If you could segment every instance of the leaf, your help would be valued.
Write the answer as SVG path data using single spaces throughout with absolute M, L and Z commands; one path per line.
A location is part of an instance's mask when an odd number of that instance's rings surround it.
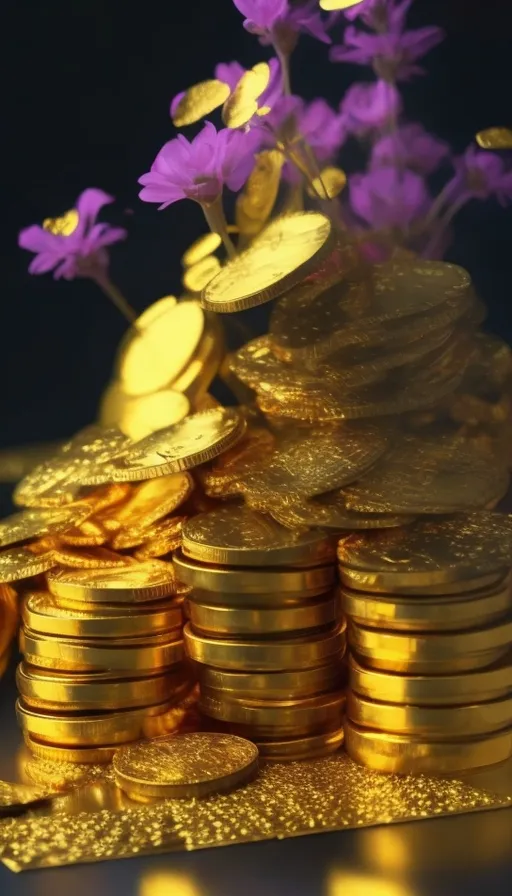
M 339 195 L 346 185 L 347 179 L 345 172 L 337 167 L 328 166 L 321 171 L 320 175 L 313 178 L 312 182 L 307 188 L 308 195 L 314 198 L 327 199 L 332 199 Z
M 476 140 L 479 146 L 484 149 L 493 150 L 499 150 L 512 149 L 512 129 L 505 127 L 491 127 L 477 133 Z
M 333 11 L 347 9 L 354 6 L 360 4 L 364 0 L 320 0 L 319 4 L 322 9 L 326 11 Z
M 185 92 L 174 111 L 172 122 L 178 127 L 193 124 L 217 108 L 224 104 L 230 93 L 229 85 L 217 79 L 211 79 L 194 85 Z
M 254 168 L 247 182 L 243 193 L 239 195 L 236 204 L 236 222 L 239 232 L 243 235 L 253 237 L 261 231 L 271 214 L 277 197 L 280 181 L 281 170 L 284 162 L 284 157 L 278 150 L 274 149 L 257 154 Z
M 245 72 L 224 105 L 222 116 L 224 124 L 230 128 L 244 127 L 258 111 L 258 99 L 267 88 L 270 78 L 270 67 L 266 62 L 255 65 L 252 69 Z

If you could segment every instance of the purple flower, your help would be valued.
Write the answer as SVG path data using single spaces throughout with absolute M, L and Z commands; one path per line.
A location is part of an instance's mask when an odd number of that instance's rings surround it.
M 391 122 L 395 121 L 402 108 L 402 103 L 400 93 L 394 85 L 378 79 L 375 83 L 355 83 L 347 91 L 340 105 L 340 112 L 347 131 L 359 135 L 363 134 L 373 129 L 381 129 Z
M 406 80 L 415 74 L 423 74 L 423 69 L 414 63 L 443 40 L 444 32 L 436 26 L 430 26 L 401 33 L 392 32 L 379 34 L 370 34 L 349 26 L 345 32 L 343 45 L 333 47 L 330 53 L 331 60 L 366 65 L 372 65 L 377 75 L 387 81 Z
M 358 4 L 343 11 L 346 18 L 353 21 L 359 18 L 372 29 L 379 32 L 390 31 L 401 31 L 404 27 L 407 13 L 414 0 L 365 0 Z
M 371 161 L 372 168 L 394 165 L 400 168 L 409 168 L 419 173 L 426 174 L 431 174 L 449 154 L 449 148 L 448 144 L 431 135 L 419 123 L 405 125 L 399 128 L 396 133 L 383 136 L 373 146 Z
M 246 70 L 237 60 L 225 63 L 220 63 L 215 67 L 214 74 L 216 79 L 228 84 L 228 85 L 232 93 L 238 82 L 245 72 Z
M 108 264 L 108 254 L 105 250 L 106 247 L 126 238 L 127 232 L 124 228 L 112 227 L 106 223 L 97 223 L 96 219 L 101 207 L 114 201 L 114 197 L 97 188 L 88 188 L 78 198 L 75 207 L 60 218 L 46 220 L 42 226 L 33 225 L 20 231 L 18 241 L 20 247 L 35 253 L 35 257 L 29 265 L 29 273 L 40 274 L 53 270 L 55 279 L 63 277 L 69 280 L 79 276 L 89 276 L 93 269 L 106 268 Z
M 284 52 L 290 52 L 293 48 L 300 32 L 305 32 L 325 43 L 331 42 L 324 23 L 318 10 L 316 0 L 290 7 L 288 0 L 233 0 L 237 9 L 246 17 L 243 24 L 245 29 L 254 34 L 258 35 L 261 43 L 265 45 L 272 43 Z
M 349 183 L 351 207 L 358 216 L 375 230 L 394 228 L 406 229 L 411 223 L 425 212 L 429 203 L 429 195 L 423 178 L 410 171 L 399 171 L 393 167 L 375 169 L 365 174 L 358 174 L 351 177 Z
M 213 204 L 221 195 L 225 183 L 234 192 L 241 188 L 252 170 L 254 159 L 260 140 L 258 133 L 252 130 L 246 132 L 224 128 L 218 132 L 212 123 L 208 122 L 191 142 L 181 134 L 165 144 L 156 157 L 149 173 L 143 175 L 138 182 L 144 186 L 139 195 L 143 201 L 159 203 L 160 210 L 185 197 L 205 205 Z
M 512 169 L 506 166 L 503 158 L 494 153 L 479 150 L 472 146 L 467 149 L 465 153 L 454 161 L 455 175 L 446 188 L 447 195 L 459 206 L 473 198 L 482 199 L 488 199 L 494 195 L 500 203 L 504 205 L 512 199 Z

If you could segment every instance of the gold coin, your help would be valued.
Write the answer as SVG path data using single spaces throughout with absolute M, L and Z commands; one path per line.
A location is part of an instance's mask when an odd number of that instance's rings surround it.
M 318 532 L 297 533 L 282 527 L 269 517 L 254 512 L 244 507 L 228 506 L 195 517 L 187 521 L 182 532 L 182 550 L 185 555 L 202 562 L 222 565 L 241 566 L 306 566 L 326 564 L 333 558 L 333 543 L 329 538 Z
M 366 663 L 373 668 L 389 671 L 425 674 L 437 674 L 477 670 L 496 663 L 508 653 L 512 639 L 512 620 L 508 619 L 482 629 L 472 629 L 461 632 L 419 633 L 392 632 L 366 628 L 350 620 L 349 633 L 349 642 L 354 652 Z
M 488 574 L 505 574 L 511 565 L 512 551 L 512 519 L 503 514 L 482 511 L 457 518 L 440 521 L 418 521 L 406 528 L 394 529 L 348 536 L 340 540 L 338 550 L 342 582 L 350 587 L 365 591 L 384 590 L 390 593 L 412 593 L 410 589 L 420 587 L 428 591 L 430 587 L 475 579 Z
M 282 608 L 239 608 L 208 605 L 193 599 L 189 601 L 188 614 L 195 632 L 212 637 L 264 636 L 279 633 L 283 635 L 314 630 L 334 623 L 340 620 L 341 613 L 338 595 L 332 594 L 323 599 L 303 603 L 302 605 Z
M 92 613 L 84 612 L 78 603 L 76 609 L 67 609 L 60 606 L 52 595 L 46 592 L 34 592 L 28 594 L 23 605 L 22 615 L 25 626 L 32 631 L 53 636 L 74 637 L 84 639 L 107 638 L 117 641 L 123 638 L 150 636 L 168 631 L 180 626 L 182 621 L 181 608 L 168 599 L 144 606 L 140 609 L 125 608 L 122 616 L 118 610 L 111 613 L 108 607 L 100 604 L 96 612 Z
M 93 520 L 86 520 L 83 524 L 66 530 L 64 533 L 59 533 L 59 541 L 66 545 L 70 545 L 74 547 L 87 547 L 102 546 L 108 540 L 109 534 L 107 530 L 99 523 Z
M 90 508 L 83 504 L 77 504 L 70 506 L 51 509 L 31 509 L 18 512 L 0 521 L 0 546 L 7 546 L 19 543 L 34 538 L 57 534 L 82 523 L 91 512 Z
M 156 556 L 160 556 L 178 547 L 181 543 L 181 535 L 182 527 L 188 517 L 184 516 L 173 516 L 152 524 L 147 527 L 124 529 L 114 535 L 111 541 L 114 547 L 125 549 L 135 547 L 139 549 L 134 556 L 140 560 L 151 559 Z M 161 554 L 151 554 L 151 548 L 167 543 L 171 546 Z M 139 556 L 145 546 L 149 549 L 147 556 Z
M 135 444 L 117 459 L 98 472 L 98 478 L 93 477 L 94 482 L 104 481 L 108 478 L 114 481 L 136 481 L 154 478 L 189 469 L 207 461 L 221 453 L 241 438 L 246 426 L 244 418 L 234 409 L 219 408 L 197 413 L 172 427 L 155 433 Z
M 301 281 L 318 266 L 322 253 L 328 246 L 331 233 L 331 221 L 319 212 L 298 212 L 275 220 L 254 239 L 250 247 L 229 261 L 223 268 L 207 285 L 203 291 L 201 301 L 204 308 L 218 312 L 236 312 L 262 304 L 280 295 Z
M 49 570 L 57 564 L 53 551 L 49 550 L 36 554 L 28 547 L 15 547 L 8 550 L 0 552 L 0 582 L 5 583 L 18 581 L 38 575 Z
M 85 674 L 65 674 L 48 669 L 39 669 L 22 662 L 17 668 L 16 679 L 18 690 L 27 706 L 46 711 L 79 711 L 83 713 L 98 710 L 115 710 L 149 706 L 170 701 L 190 687 L 184 669 L 180 668 L 162 674 L 136 678 L 118 678 L 114 672 Z
M 53 549 L 54 560 L 62 567 L 81 570 L 86 569 L 98 570 L 114 568 L 123 568 L 134 563 L 133 558 L 123 555 L 102 547 L 80 548 L 74 548 L 70 546 L 60 545 Z
M 426 707 L 397 705 L 380 701 L 374 701 L 349 692 L 347 700 L 347 717 L 355 724 L 362 727 L 384 732 L 411 735 L 415 737 L 432 737 L 440 740 L 456 738 L 462 731 L 466 737 L 490 734 L 512 726 L 512 696 L 482 704 L 474 702 L 462 706 Z
M 200 709 L 206 715 L 222 721 L 254 728 L 264 737 L 267 732 L 270 737 L 273 732 L 285 735 L 286 731 L 290 732 L 290 736 L 311 733 L 326 727 L 340 727 L 345 704 L 345 696 L 341 692 L 288 701 L 276 701 L 269 699 L 259 701 L 246 698 L 236 699 L 220 691 L 215 691 L 202 687 L 200 697 Z
M 181 546 L 181 528 L 182 524 L 180 523 L 179 528 L 173 527 L 173 530 L 169 529 L 148 540 L 133 553 L 136 559 L 142 561 L 154 558 L 163 558 Z
M 311 638 L 289 638 L 285 640 L 233 641 L 206 638 L 195 633 L 188 623 L 183 630 L 186 649 L 191 659 L 199 663 L 221 669 L 246 672 L 259 671 L 265 672 L 308 669 L 324 664 L 329 664 L 345 650 L 345 625 L 322 634 L 318 634 Z
M 16 712 L 19 724 L 23 731 L 42 742 L 50 745 L 55 744 L 64 747 L 88 747 L 109 746 L 126 743 L 136 740 L 141 734 L 145 716 L 158 715 L 169 705 L 166 703 L 140 709 L 132 709 L 77 716 L 67 714 L 45 713 L 28 708 L 20 698 L 16 704 Z
M 120 508 L 111 510 L 111 517 L 117 521 L 124 530 L 147 528 L 153 523 L 173 512 L 189 497 L 193 490 L 194 483 L 190 473 L 180 472 L 142 483 L 134 487 L 128 500 Z
M 258 773 L 258 749 L 251 743 L 235 735 L 199 732 L 161 738 L 149 743 L 141 743 L 117 752 L 113 766 L 116 784 L 128 793 L 145 797 L 176 798 L 193 798 L 231 789 L 253 778 Z
M 202 338 L 193 357 L 172 385 L 174 390 L 186 395 L 196 411 L 206 410 L 220 405 L 210 396 L 209 399 L 209 406 L 199 407 L 207 400 L 207 391 L 221 367 L 225 354 L 225 347 L 224 334 L 218 316 L 214 314 L 205 313 L 205 327 Z
M 122 603 L 129 604 L 157 600 L 176 592 L 176 583 L 172 566 L 162 561 L 153 560 L 120 568 L 106 569 L 57 570 L 48 575 L 47 579 L 49 591 L 56 597 L 58 602 L 67 601 L 86 602 L 90 604 L 118 604 Z
M 50 507 L 68 503 L 75 500 L 81 489 L 81 480 L 79 476 L 107 462 L 126 446 L 128 439 L 116 428 L 104 429 L 95 425 L 86 428 L 75 436 L 72 440 L 62 447 L 57 455 L 34 469 L 20 482 L 14 491 L 13 499 L 16 504 L 31 507 Z
M 356 622 L 369 628 L 412 631 L 442 631 L 484 627 L 510 613 L 512 606 L 511 579 L 509 575 L 498 586 L 479 591 L 447 596 L 415 595 L 410 597 L 389 595 L 374 595 L 342 588 L 341 594 L 344 613 Z
M 350 686 L 354 692 L 372 700 L 381 700 L 395 704 L 407 704 L 429 706 L 450 706 L 478 701 L 482 702 L 496 700 L 508 696 L 512 690 L 512 657 L 507 655 L 498 663 L 486 669 L 456 674 L 440 674 L 424 676 L 399 674 L 371 669 L 358 662 L 353 655 L 350 655 L 349 669 L 350 679 Z
M 90 505 L 94 514 L 101 517 L 112 510 L 112 508 L 123 503 L 130 497 L 133 488 L 130 483 L 111 483 L 106 485 L 96 488 L 81 495 L 80 502 Z
M 281 606 L 298 602 L 303 597 L 313 597 L 328 591 L 335 582 L 336 574 L 334 565 L 317 566 L 312 568 L 276 569 L 249 568 L 245 569 L 230 569 L 206 565 L 190 559 L 180 550 L 173 556 L 173 565 L 178 579 L 185 584 L 191 586 L 195 589 L 210 592 L 209 601 L 230 606 L 260 605 Z
M 144 673 L 149 674 L 176 664 L 184 658 L 184 651 L 180 627 L 162 634 L 153 636 L 149 641 L 145 636 L 137 638 L 126 638 L 117 641 L 104 643 L 100 641 L 39 635 L 27 629 L 23 629 L 20 634 L 20 648 L 24 655 L 25 661 L 36 667 L 72 672 L 130 670 L 135 674 Z
M 505 761 L 512 756 L 512 729 L 481 737 L 448 742 L 418 737 L 414 738 L 402 735 L 395 735 L 363 729 L 346 719 L 345 724 L 345 747 L 350 757 L 375 771 L 396 774 L 451 774 L 479 769 L 483 767 Z
M 404 515 L 394 515 L 390 513 L 360 513 L 349 510 L 346 505 L 344 495 L 339 492 L 332 492 L 325 495 L 291 504 L 284 503 L 269 505 L 268 511 L 276 521 L 291 528 L 314 527 L 333 529 L 340 531 L 347 530 L 393 528 L 406 525 L 414 521 L 415 517 Z
M 167 388 L 150 394 L 134 397 L 126 395 L 118 382 L 112 382 L 103 395 L 100 411 L 100 419 L 103 425 L 116 425 L 126 436 L 135 441 L 142 439 L 158 430 L 175 424 L 185 418 L 190 411 L 190 404 L 188 398 L 179 391 Z
M 83 747 L 67 747 L 41 741 L 24 730 L 24 739 L 27 746 L 33 755 L 40 759 L 58 763 L 93 764 L 105 764 L 110 762 L 118 749 L 119 745 Z
M 182 257 L 182 266 L 186 268 L 193 266 L 215 252 L 222 244 L 222 240 L 219 234 L 213 232 L 209 232 L 200 237 L 191 244 Z
M 72 764 L 34 757 L 26 747 L 21 747 L 17 754 L 17 766 L 24 783 L 32 784 L 42 788 L 46 793 L 55 794 L 59 792 L 65 792 L 71 789 L 102 781 L 105 776 L 105 765 L 96 764 L 86 765 Z
M 285 700 L 291 700 L 303 697 L 310 697 L 322 693 L 339 689 L 345 676 L 341 663 L 341 656 L 326 665 L 290 672 L 249 673 L 243 672 L 232 672 L 203 665 L 198 668 L 200 686 L 224 693 L 226 697 L 235 696 L 239 698 Z
M 344 741 L 344 732 L 341 728 L 333 731 L 296 738 L 263 740 L 259 739 L 255 742 L 261 756 L 270 761 L 298 761 L 322 757 L 333 753 L 340 749 Z

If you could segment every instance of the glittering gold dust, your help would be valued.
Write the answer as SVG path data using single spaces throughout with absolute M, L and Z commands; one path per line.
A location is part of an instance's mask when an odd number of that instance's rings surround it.
M 192 849 L 302 835 L 309 833 L 428 818 L 512 805 L 512 799 L 482 790 L 462 781 L 421 776 L 415 778 L 380 775 L 359 766 L 342 753 L 323 759 L 264 766 L 259 777 L 245 787 L 227 794 L 213 795 L 200 800 L 190 799 L 171 800 L 117 811 L 101 810 L 94 814 L 82 813 L 75 815 L 61 811 L 59 800 L 50 814 L 39 814 L 0 823 L 0 849 L 3 861 L 12 871 L 104 860 L 165 851 Z

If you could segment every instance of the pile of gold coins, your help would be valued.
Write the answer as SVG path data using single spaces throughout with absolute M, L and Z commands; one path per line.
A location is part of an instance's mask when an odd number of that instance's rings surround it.
M 338 546 L 343 606 L 349 620 L 350 690 L 347 702 L 346 747 L 352 757 L 378 771 L 405 773 L 454 773 L 503 761 L 512 755 L 512 518 L 485 511 L 446 520 L 422 521 L 401 529 L 347 536 Z
M 345 626 L 341 618 L 338 593 L 333 588 L 335 577 L 333 540 L 318 532 L 294 533 L 265 516 L 240 506 L 228 506 L 191 518 L 183 528 L 182 552 L 174 556 L 177 577 L 192 588 L 186 602 L 189 622 L 183 631 L 188 654 L 197 664 L 200 687 L 200 709 L 206 717 L 255 742 L 263 756 L 274 759 L 295 759 L 327 754 L 338 748 L 343 740 L 342 720 L 345 698 L 342 690 Z

